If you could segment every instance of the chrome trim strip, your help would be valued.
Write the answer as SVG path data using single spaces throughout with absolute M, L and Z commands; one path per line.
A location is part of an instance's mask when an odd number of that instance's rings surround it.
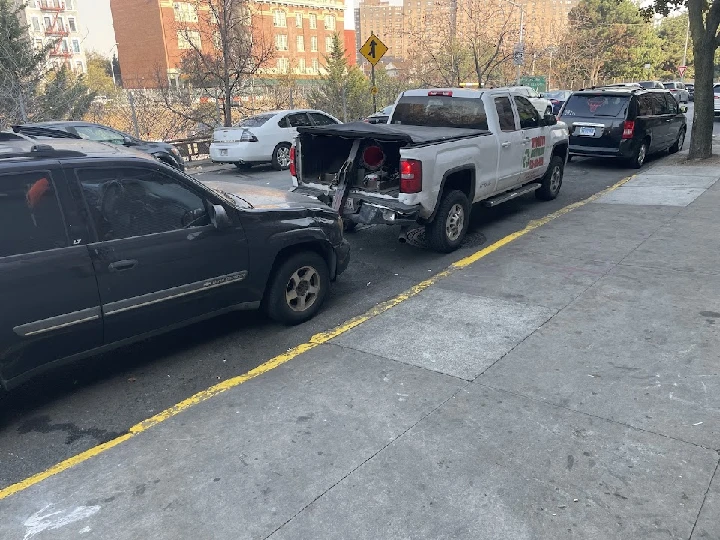
M 27 337 L 36 335 L 99 319 L 101 314 L 101 310 L 100 306 L 89 308 L 36 321 L 16 326 L 12 329 L 16 334 L 23 337 Z
M 205 291 L 206 290 L 236 283 L 245 279 L 248 273 L 247 270 L 233 273 L 175 287 L 159 291 L 133 297 L 113 302 L 103 305 L 103 315 L 112 315 L 158 303 Z

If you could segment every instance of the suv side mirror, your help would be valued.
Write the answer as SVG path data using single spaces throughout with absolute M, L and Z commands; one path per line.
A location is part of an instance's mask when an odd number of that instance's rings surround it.
M 688 112 L 688 105 L 686 104 L 680 104 L 679 109 L 680 107 L 680 112 L 682 112 L 684 114 Z
M 544 122 L 546 126 L 552 126 L 557 124 L 557 119 L 555 115 L 551 114 L 545 114 L 544 117 Z
M 209 211 L 211 222 L 215 227 L 216 229 L 220 230 L 231 227 L 232 223 L 225 209 L 222 205 L 211 205 Z
M 128 147 L 136 145 L 135 144 L 135 143 L 130 137 L 124 136 L 123 139 L 123 145 Z

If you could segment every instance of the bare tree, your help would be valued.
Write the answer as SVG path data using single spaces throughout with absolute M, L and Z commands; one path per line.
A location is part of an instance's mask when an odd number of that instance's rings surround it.
M 178 36 L 185 50 L 179 63 L 183 81 L 210 94 L 216 93 L 223 104 L 223 121 L 226 126 L 232 125 L 232 113 L 233 99 L 239 89 L 245 87 L 252 76 L 258 73 L 274 54 L 274 48 L 263 33 L 260 25 L 253 25 L 251 5 L 250 0 L 192 0 L 180 6 L 176 15 Z

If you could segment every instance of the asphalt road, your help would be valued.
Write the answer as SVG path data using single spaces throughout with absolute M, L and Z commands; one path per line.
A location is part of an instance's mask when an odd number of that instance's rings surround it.
M 335 326 L 441 270 L 454 261 L 523 227 L 531 220 L 540 218 L 571 203 L 588 197 L 634 172 L 615 162 L 577 158 L 567 166 L 560 196 L 553 202 L 538 202 L 531 194 L 493 209 L 477 208 L 473 214 L 473 224 L 466 245 L 454 254 L 442 255 L 397 240 L 399 228 L 383 226 L 365 227 L 348 236 L 352 245 L 352 261 L 349 268 L 333 286 L 324 309 L 314 320 L 298 327 L 287 328 L 269 321 L 264 315 L 254 312 L 231 314 L 47 374 L 0 398 L 0 488 L 17 482 L 84 450 L 122 434 L 134 424 L 221 380 L 246 372 L 270 358 L 306 340 L 315 333 Z M 241 174 L 233 166 L 198 171 L 200 180 L 221 180 L 281 188 L 290 187 L 289 173 L 260 168 Z M 423 243 L 418 230 L 409 235 L 419 244 Z

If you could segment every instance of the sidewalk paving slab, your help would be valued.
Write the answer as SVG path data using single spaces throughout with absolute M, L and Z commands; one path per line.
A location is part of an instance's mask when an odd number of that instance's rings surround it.
M 473 383 L 430 417 L 346 479 L 280 530 L 273 538 L 331 540 L 342 538 L 392 539 L 615 540 L 666 538 L 689 538 L 708 484 L 708 474 L 717 464 L 717 453 L 698 447 L 489 388 Z
M 720 470 L 717 470 L 715 475 L 696 525 L 690 540 L 720 540 Z

